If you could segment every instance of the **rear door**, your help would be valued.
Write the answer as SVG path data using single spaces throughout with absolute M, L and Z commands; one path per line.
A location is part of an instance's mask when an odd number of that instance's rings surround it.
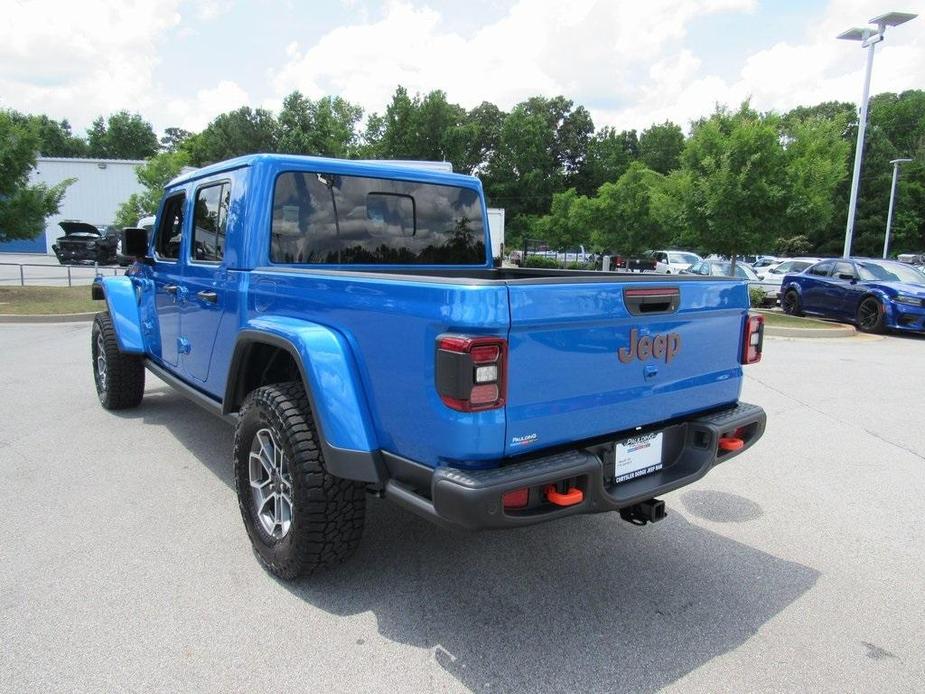
M 227 269 L 223 261 L 231 190 L 230 180 L 218 180 L 199 185 L 194 194 L 193 217 L 182 284 L 186 298 L 181 325 L 182 336 L 188 349 L 183 359 L 183 366 L 188 376 L 202 382 L 208 379 L 212 352 L 226 300 Z
M 834 266 L 834 261 L 825 261 L 816 264 L 805 273 L 805 278 L 801 280 L 802 292 L 801 297 L 802 309 L 820 314 L 826 312 L 827 300 L 827 293 L 830 273 Z
M 511 322 L 509 345 L 506 453 L 511 455 L 547 446 L 609 434 L 736 402 L 741 382 L 740 344 L 748 302 L 747 284 L 737 279 L 691 278 L 683 281 L 636 282 L 636 281 L 541 284 L 539 280 L 509 283 Z
M 852 299 L 858 277 L 854 264 L 847 261 L 840 261 L 835 264 L 826 292 L 826 312 L 831 315 L 843 316 L 848 315 L 853 315 L 854 311 L 848 307 L 854 303 Z
M 182 286 L 182 271 L 180 263 L 180 253 L 185 212 L 185 194 L 179 193 L 165 198 L 155 233 L 152 275 L 154 287 L 154 303 L 158 326 L 159 345 L 152 345 L 152 353 L 167 365 L 176 366 L 178 362 L 178 342 L 180 335 L 180 316 L 183 297 Z

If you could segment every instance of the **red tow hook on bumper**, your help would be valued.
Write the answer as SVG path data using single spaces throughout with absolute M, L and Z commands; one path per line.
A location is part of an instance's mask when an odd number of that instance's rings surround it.
M 565 507 L 571 506 L 579 503 L 583 501 L 583 492 L 579 489 L 575 487 L 569 488 L 567 492 L 563 493 L 558 492 L 555 485 L 549 485 L 545 487 L 544 492 L 547 500 L 551 503 L 558 506 Z
M 719 439 L 719 449 L 725 451 L 736 451 L 742 449 L 746 443 L 741 438 L 729 437 L 723 437 Z

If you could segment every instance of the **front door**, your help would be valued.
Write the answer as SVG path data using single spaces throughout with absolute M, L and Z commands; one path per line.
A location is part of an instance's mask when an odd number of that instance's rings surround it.
M 204 382 L 208 380 L 212 351 L 225 305 L 225 293 L 227 273 L 223 258 L 231 188 L 230 182 L 222 181 L 203 185 L 196 191 L 190 242 L 183 281 L 186 297 L 181 329 L 188 351 L 183 358 L 184 371 L 192 378 Z
M 154 300 L 158 325 L 159 345 L 152 345 L 152 353 L 168 365 L 176 366 L 178 362 L 178 342 L 180 335 L 181 312 L 184 296 L 182 288 L 182 275 L 180 263 L 180 253 L 184 215 L 185 195 L 179 194 L 170 197 L 165 201 L 155 234 L 154 247 L 154 264 L 152 274 L 155 292 Z

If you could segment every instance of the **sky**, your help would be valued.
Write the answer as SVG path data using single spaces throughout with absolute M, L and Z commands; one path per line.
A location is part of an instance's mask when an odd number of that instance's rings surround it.
M 0 0 L 0 107 L 65 119 L 80 133 L 98 116 L 124 109 L 142 114 L 159 131 L 172 126 L 198 131 L 218 114 L 244 105 L 278 110 L 284 97 L 295 89 L 312 98 L 336 94 L 362 106 L 367 113 L 382 112 L 399 83 L 412 93 L 443 89 L 449 100 L 469 108 L 487 100 L 506 110 L 527 97 L 564 95 L 590 110 L 596 126 L 641 129 L 669 118 L 687 128 L 691 120 L 712 112 L 716 104 L 735 106 L 747 98 L 756 109 L 782 111 L 827 100 L 859 101 L 863 80 L 864 52 L 859 43 L 835 40 L 836 35 L 891 10 L 924 15 L 903 26 L 888 29 L 875 60 L 871 93 L 925 88 L 925 0 L 897 0 L 898 4 L 855 0 L 569 0 L 394 0 L 386 3 L 357 0 L 285 0 L 257 2 L 221 0 Z

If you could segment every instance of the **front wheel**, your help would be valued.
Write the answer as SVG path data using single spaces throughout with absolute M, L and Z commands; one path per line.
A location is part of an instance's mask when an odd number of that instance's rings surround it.
M 143 398 L 145 381 L 145 369 L 140 356 L 120 352 L 111 317 L 108 311 L 95 315 L 91 336 L 91 352 L 94 381 L 100 402 L 105 409 L 116 410 L 132 408 L 138 406 Z
M 781 300 L 781 307 L 784 313 L 795 316 L 801 316 L 803 315 L 800 304 L 800 299 L 798 293 L 793 289 L 789 289 L 783 296 Z
M 880 334 L 885 332 L 883 305 L 875 297 L 866 297 L 860 304 L 857 311 L 856 321 L 861 331 L 871 333 Z
M 288 580 L 342 563 L 356 551 L 363 531 L 365 515 L 365 483 L 335 477 L 327 472 L 305 390 L 299 381 L 260 387 L 250 393 L 242 406 L 235 431 L 234 451 L 236 488 L 243 521 L 257 556 L 271 573 Z

